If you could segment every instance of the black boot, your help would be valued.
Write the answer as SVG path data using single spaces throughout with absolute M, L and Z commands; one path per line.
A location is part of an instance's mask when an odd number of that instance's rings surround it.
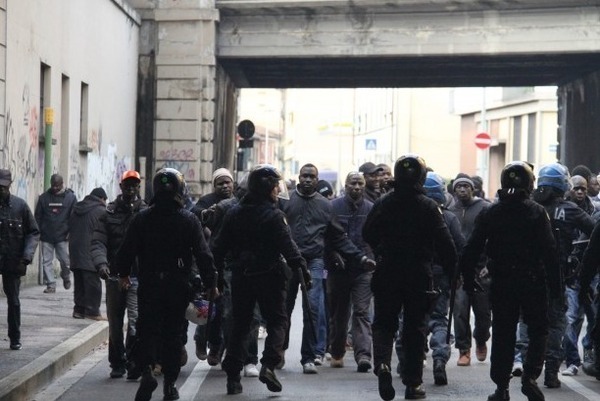
M 422 387 L 422 385 L 415 386 L 411 386 L 407 385 L 406 387 L 405 394 L 405 399 L 422 399 L 426 398 L 426 394 Z
M 239 374 L 236 376 L 228 376 L 227 379 L 227 385 L 226 383 L 227 390 L 227 394 L 229 395 L 233 395 L 242 393 L 243 389 L 241 383 L 241 378 Z
M 433 368 L 434 382 L 436 385 L 446 385 L 448 384 L 444 361 L 439 359 L 435 359 L 437 360 L 434 360 Z
M 510 399 L 508 388 L 504 387 L 498 387 L 492 395 L 491 393 L 488 397 L 488 401 L 509 401 Z
M 259 377 L 259 381 L 266 384 L 269 391 L 276 392 L 282 392 L 282 386 L 277 378 L 273 369 L 270 369 L 263 365 L 260 372 Z
M 157 388 L 158 384 L 149 367 L 146 367 L 143 371 L 139 387 L 136 393 L 135 401 L 151 401 L 153 391 Z
M 544 395 L 539 388 L 535 380 L 531 378 L 522 378 L 522 385 L 521 392 L 528 397 L 528 401 L 544 401 L 545 399 Z
M 377 368 L 378 384 L 378 388 L 380 397 L 385 401 L 392 401 L 395 397 L 395 390 L 392 385 L 392 377 L 389 365 L 382 364 Z
M 171 401 L 178 400 L 179 398 L 179 394 L 177 389 L 175 385 L 175 383 L 166 381 L 164 383 L 163 392 L 164 396 L 163 400 L 167 401 Z
M 561 387 L 561 383 L 559 379 L 558 378 L 558 372 L 556 371 L 549 371 L 545 370 L 544 386 L 545 386 L 549 388 L 559 388 Z

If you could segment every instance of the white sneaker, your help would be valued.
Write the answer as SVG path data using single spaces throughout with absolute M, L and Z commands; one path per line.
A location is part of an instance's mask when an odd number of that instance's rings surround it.
M 244 366 L 244 377 L 257 377 L 259 376 L 259 372 L 256 365 L 254 364 L 248 364 Z
M 265 327 L 261 325 L 259 328 L 258 335 L 258 339 L 265 339 L 267 335 L 266 329 Z
M 325 354 L 325 358 L 327 361 L 331 361 L 332 360 L 332 356 L 331 353 L 327 352 Z
M 513 365 L 512 376 L 517 377 L 521 377 L 523 373 L 523 364 L 520 362 L 515 362 Z
M 317 374 L 318 372 L 314 363 L 310 362 L 306 362 L 308 363 L 303 364 L 303 373 L 306 374 Z
M 319 366 L 321 366 L 323 363 L 323 357 L 319 355 L 317 355 L 314 360 L 314 365 Z
M 577 366 L 572 364 L 562 371 L 561 372 L 562 375 L 565 376 L 575 376 L 578 374 L 578 370 L 579 370 Z

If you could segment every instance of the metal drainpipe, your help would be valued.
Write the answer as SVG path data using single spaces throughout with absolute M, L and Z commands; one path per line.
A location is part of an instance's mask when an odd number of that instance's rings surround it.
M 54 112 L 53 108 L 48 107 L 44 109 L 45 134 L 44 147 L 44 190 L 50 189 L 50 178 L 52 174 L 52 133 L 54 118 Z

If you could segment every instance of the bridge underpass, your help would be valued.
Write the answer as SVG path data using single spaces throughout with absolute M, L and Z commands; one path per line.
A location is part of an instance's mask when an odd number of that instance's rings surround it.
M 201 171 L 198 180 L 203 192 L 208 189 L 210 166 L 234 166 L 235 140 L 226 133 L 234 132 L 236 119 L 235 101 L 239 88 L 305 88 L 511 86 L 558 85 L 558 159 L 571 167 L 576 163 L 584 163 L 594 170 L 600 171 L 600 160 L 594 153 L 600 146 L 600 112 L 600 6 L 593 0 L 400 0 L 392 2 L 383 0 L 350 1 L 346 0 L 218 0 L 212 1 L 180 0 L 173 2 L 158 0 L 132 0 L 143 17 L 141 57 L 157 63 L 141 73 L 143 80 L 155 80 L 155 98 L 142 97 L 142 110 L 157 108 L 139 134 L 142 152 L 156 163 L 172 163 L 153 156 L 182 144 L 191 146 L 189 171 Z
M 600 149 L 600 104 L 600 7 L 584 0 L 575 0 L 567 4 L 559 0 L 469 1 L 448 1 L 404 0 L 393 2 L 373 0 L 359 3 L 350 1 L 313 1 L 295 2 L 276 0 L 266 1 L 222 0 L 216 3 L 221 15 L 218 30 L 217 59 L 237 88 L 336 88 L 381 87 L 419 88 L 424 87 L 558 86 L 558 102 L 559 116 L 557 138 L 559 143 L 557 158 L 572 168 L 576 164 L 583 163 L 600 172 L 600 158 L 596 157 L 594 149 Z

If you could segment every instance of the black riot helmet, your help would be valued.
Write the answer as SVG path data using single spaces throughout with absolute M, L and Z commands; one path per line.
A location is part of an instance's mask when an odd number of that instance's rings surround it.
M 269 199 L 270 195 L 274 188 L 279 186 L 280 190 L 279 197 L 286 198 L 287 188 L 284 184 L 282 188 L 283 181 L 282 176 L 274 166 L 267 164 L 262 164 L 255 167 L 250 173 L 248 177 L 248 192 L 253 196 L 260 199 Z M 280 192 L 285 189 L 285 193 Z
M 427 172 L 425 161 L 420 156 L 413 154 L 402 155 L 395 163 L 394 170 L 394 182 L 396 187 L 400 186 L 422 188 L 426 178 Z
M 532 192 L 535 179 L 533 171 L 531 167 L 528 163 L 521 161 L 514 161 L 507 164 L 503 169 L 501 173 L 501 185 L 502 189 L 513 189 L 522 190 L 528 193 Z
M 162 168 L 155 173 L 153 180 L 153 188 L 154 196 L 153 200 L 155 201 L 159 199 L 171 199 L 182 205 L 184 204 L 186 184 L 183 175 L 178 170 L 171 168 Z

